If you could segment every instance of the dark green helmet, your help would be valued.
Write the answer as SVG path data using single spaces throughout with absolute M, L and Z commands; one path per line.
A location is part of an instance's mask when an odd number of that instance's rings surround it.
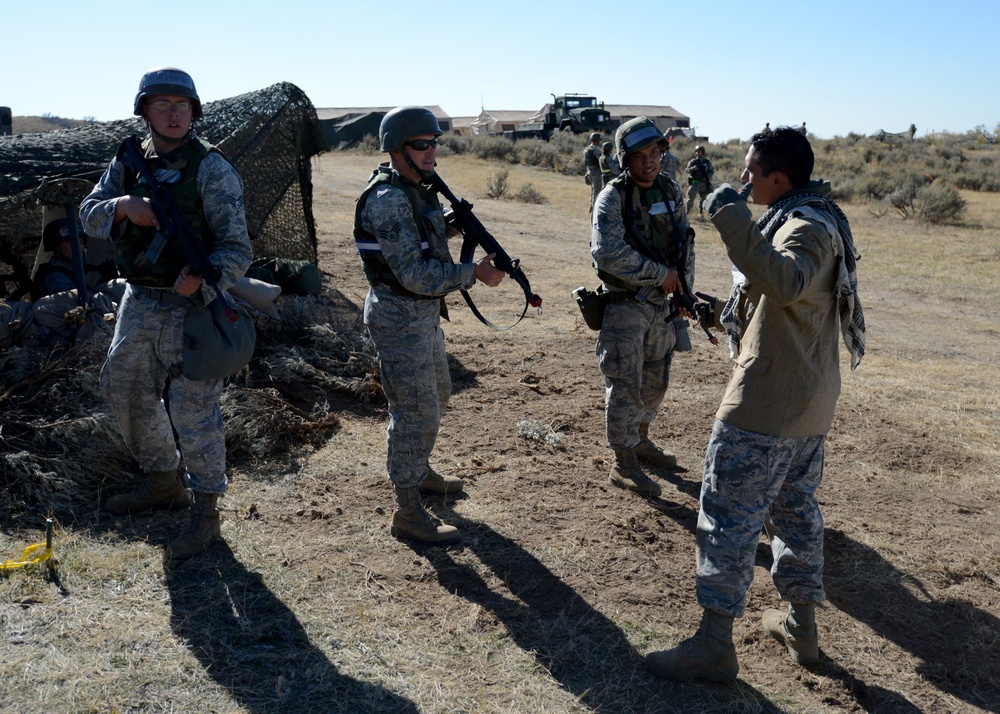
M 134 115 L 142 116 L 142 107 L 145 97 L 155 95 L 171 95 L 188 97 L 192 102 L 192 116 L 193 120 L 201 119 L 203 115 L 201 103 L 192 78 L 188 73 L 174 67 L 158 67 L 149 70 L 142 76 L 134 102 Z
M 664 151 L 669 145 L 668 141 L 653 121 L 643 115 L 632 119 L 618 127 L 615 136 L 616 153 L 622 166 L 625 166 L 627 154 L 645 147 L 651 143 L 658 142 Z
M 55 252 L 62 241 L 66 240 L 70 240 L 71 237 L 69 221 L 64 217 L 53 220 L 46 224 L 43 230 L 43 249 L 50 252 Z M 83 226 L 77 222 L 77 234 L 81 244 L 85 246 L 87 243 L 87 236 L 85 235 Z
M 386 113 L 381 122 L 379 130 L 380 148 L 381 152 L 390 152 L 400 150 L 405 142 L 412 137 L 425 134 L 432 134 L 439 137 L 443 132 L 438 123 L 437 119 L 431 111 L 423 107 L 415 106 L 402 106 L 393 109 Z

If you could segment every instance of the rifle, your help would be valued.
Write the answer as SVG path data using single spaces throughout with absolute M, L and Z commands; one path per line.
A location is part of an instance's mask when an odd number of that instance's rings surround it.
M 477 244 L 488 254 L 494 254 L 493 265 L 504 272 L 521 287 L 525 295 L 525 307 L 517 322 L 505 328 L 498 327 L 484 317 L 476 307 L 468 291 L 462 289 L 461 294 L 475 316 L 484 324 L 497 331 L 509 329 L 522 320 L 526 313 L 529 305 L 541 311 L 542 298 L 532 291 L 529 281 L 520 267 L 520 259 L 512 259 L 475 215 L 472 211 L 473 205 L 466 200 L 457 198 L 436 172 L 430 179 L 430 184 L 450 202 L 453 213 L 448 222 L 464 235 L 460 259 L 462 263 L 472 263 Z
M 74 281 L 77 287 L 78 295 L 78 304 L 85 307 L 89 300 L 89 296 L 85 276 L 85 271 L 81 245 L 78 229 L 78 221 L 75 203 L 69 193 L 64 193 L 64 207 L 66 215 L 74 267 Z
M 677 272 L 680 285 L 680 289 L 673 293 L 674 303 L 687 310 L 692 317 L 703 330 L 710 342 L 714 345 L 718 345 L 718 339 L 712 332 L 709 325 L 704 322 L 699 311 L 691 297 L 689 288 L 686 281 L 685 272 L 687 257 L 686 241 L 682 240 L 674 212 L 670 207 L 669 201 L 664 200 L 674 229 L 673 236 L 677 244 L 678 256 L 678 265 Z M 667 193 L 661 189 L 664 199 L 668 198 Z M 693 238 L 693 229 L 689 228 Z
M 159 181 L 143 154 L 138 137 L 134 135 L 123 141 L 116 158 L 127 168 L 138 173 L 151 189 L 151 205 L 160 224 L 160 228 L 146 252 L 146 258 L 155 263 L 166 244 L 172 240 L 180 240 L 191 266 L 193 273 L 201 277 L 215 292 L 218 299 L 222 300 L 228 320 L 235 323 L 241 317 L 218 284 L 222 271 L 211 263 L 203 245 L 194 234 L 180 209 L 170 188 Z

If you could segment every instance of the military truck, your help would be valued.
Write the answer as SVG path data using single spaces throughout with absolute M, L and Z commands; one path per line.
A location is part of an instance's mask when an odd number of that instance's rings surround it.
M 533 138 L 541 138 L 548 140 L 554 132 L 569 131 L 575 134 L 590 133 L 596 131 L 610 133 L 616 128 L 618 123 L 613 121 L 603 102 L 598 103 L 596 97 L 583 94 L 568 94 L 559 96 L 553 95 L 553 102 L 535 116 L 531 122 L 523 124 L 516 130 L 504 133 L 512 139 Z

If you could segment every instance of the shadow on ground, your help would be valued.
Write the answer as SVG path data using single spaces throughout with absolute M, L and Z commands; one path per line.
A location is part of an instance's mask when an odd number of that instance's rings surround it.
M 166 569 L 167 581 L 172 603 L 171 628 L 201 663 L 208 675 L 230 694 L 235 702 L 249 712 L 264 714 L 311 712 L 337 712 L 418 713 L 415 704 L 380 686 L 341 675 L 326 656 L 311 643 L 304 629 L 290 609 L 267 588 L 259 574 L 248 570 L 237 560 L 227 544 L 219 542 L 205 555 Z
M 413 547 L 436 569 L 441 586 L 494 614 L 521 649 L 532 654 L 560 685 L 593 711 L 611 714 L 626 711 L 780 711 L 766 697 L 742 680 L 726 685 L 670 684 L 645 673 L 641 657 L 622 630 L 546 568 L 536 557 L 485 524 L 469 520 L 446 508 L 437 508 L 445 521 L 462 529 L 463 537 L 461 548 L 469 550 L 503 583 L 504 591 L 493 590 L 472 568 L 456 561 L 448 549 Z

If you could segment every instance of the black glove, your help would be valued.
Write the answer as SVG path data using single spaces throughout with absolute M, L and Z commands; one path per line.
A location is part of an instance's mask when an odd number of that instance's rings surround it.
M 703 203 L 703 209 L 712 217 L 720 210 L 727 205 L 733 204 L 741 201 L 745 202 L 746 198 L 735 190 L 730 184 L 724 183 L 707 196 Z

